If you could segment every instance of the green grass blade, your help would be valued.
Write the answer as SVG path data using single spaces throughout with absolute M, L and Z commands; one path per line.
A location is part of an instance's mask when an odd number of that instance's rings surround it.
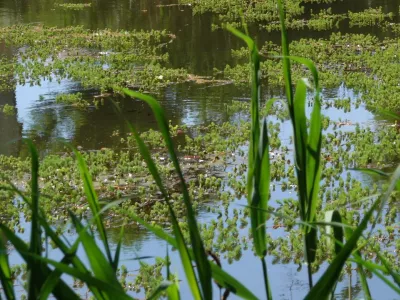
M 39 163 L 37 150 L 31 141 L 27 139 L 27 143 L 31 156 L 31 201 L 32 205 L 31 210 L 31 234 L 29 251 L 37 255 L 41 255 L 41 229 L 39 223 L 39 188 L 38 183 Z M 28 299 L 36 299 L 38 296 L 42 285 L 45 279 L 43 276 L 40 262 L 36 261 L 31 261 L 31 264 L 28 264 L 28 272 L 29 276 L 28 283 Z
M 95 277 L 110 284 L 114 286 L 122 291 L 123 289 L 119 282 L 117 278 L 114 270 L 111 263 L 107 259 L 97 244 L 93 236 L 90 235 L 78 219 L 74 214 L 70 212 L 70 216 L 75 227 L 77 231 L 80 241 L 81 241 L 86 253 L 92 270 Z
M 339 226 L 335 226 L 327 225 L 326 228 L 326 232 L 329 237 L 331 233 L 333 230 L 333 235 L 334 239 L 333 241 L 336 256 L 341 251 L 344 240 L 344 231 L 343 227 Z M 342 223 L 342 219 L 339 212 L 336 210 L 331 210 L 326 212 L 325 213 L 325 222 L 333 222 L 341 224 Z M 329 238 L 328 241 L 331 245 L 331 241 Z M 337 241 L 341 242 L 339 243 L 335 242 Z
M 173 285 L 174 283 L 170 281 L 163 281 L 154 289 L 146 299 L 148 300 L 152 300 L 159 299 L 162 295 L 162 293 L 166 291 L 169 287 Z
M 169 126 L 163 110 L 158 102 L 153 98 L 147 95 L 132 91 L 128 89 L 123 89 L 124 93 L 131 97 L 135 97 L 146 102 L 152 109 L 163 136 L 171 159 L 181 182 L 183 198 L 186 209 L 188 226 L 190 235 L 191 246 L 194 253 L 194 257 L 198 271 L 198 276 L 202 290 L 202 296 L 206 299 L 212 298 L 212 292 L 211 271 L 209 263 L 200 234 L 194 212 L 186 185 L 173 144 L 169 131 Z M 174 225 L 174 230 L 177 234 L 179 227 L 176 221 Z M 182 242 L 184 246 L 183 236 L 178 236 L 178 243 Z M 171 206 L 170 208 L 170 213 L 173 213 Z M 184 248 L 186 249 L 186 244 Z
M 293 114 L 294 114 L 293 103 L 293 92 L 292 87 L 291 70 L 291 66 L 289 58 L 289 45 L 287 37 L 287 33 L 285 23 L 285 14 L 283 6 L 281 0 L 277 0 L 278 7 L 278 11 L 280 20 L 281 30 L 282 51 L 283 59 L 282 57 L 283 65 L 283 72 L 285 83 L 285 89 L 288 103 L 289 111 L 292 120 L 294 119 Z
M 201 299 L 201 294 L 197 280 L 195 274 L 195 272 L 190 259 L 188 249 L 184 241 L 183 235 L 179 226 L 178 221 L 169 200 L 169 196 L 166 191 L 162 182 L 160 175 L 147 147 L 137 132 L 128 121 L 127 124 L 134 136 L 139 148 L 139 150 L 146 163 L 148 168 L 165 199 L 168 206 L 169 211 L 171 220 L 173 226 L 174 234 L 176 238 L 175 241 L 180 254 L 181 259 L 185 272 L 185 274 L 192 292 L 192 294 L 195 299 Z M 147 226 L 144 222 L 132 214 L 131 217 L 144 226 Z M 161 234 L 162 230 L 161 229 L 159 233 Z
M 168 300 L 180 300 L 180 295 L 179 288 L 178 284 L 174 282 L 169 286 L 167 290 Z
M 232 276 L 227 273 L 214 263 L 210 262 L 212 273 L 212 277 L 222 286 L 229 289 L 238 296 L 247 299 L 258 299 L 255 295 L 242 284 Z M 159 227 L 153 226 L 144 221 L 133 213 L 127 214 L 134 220 L 156 235 L 159 238 L 164 240 L 170 244 L 173 248 L 178 248 L 176 239 L 164 231 Z M 190 248 L 189 253 L 192 258 L 194 256 Z
M 258 50 L 253 40 L 248 36 L 228 24 L 226 25 L 226 29 L 246 43 L 249 49 L 250 53 L 251 75 L 251 131 L 248 160 L 248 174 L 247 183 L 248 203 L 250 204 L 255 200 L 252 200 L 253 196 L 253 190 L 254 186 L 253 179 L 255 171 L 256 161 L 258 155 L 258 151 L 260 135 L 259 105 L 260 93 L 260 60 Z M 259 252 L 256 253 L 260 256 Z
M 87 273 L 80 272 L 80 271 L 63 263 L 62 263 L 43 257 L 28 253 L 23 254 L 32 258 L 32 259 L 40 261 L 54 266 L 58 270 L 64 273 L 74 277 L 86 283 L 88 283 L 107 293 L 108 295 L 112 295 L 111 299 L 132 300 L 133 298 L 126 294 L 123 289 L 121 289 L 116 286 L 105 281 L 99 279 Z M 79 298 L 68 298 L 68 296 L 65 296 L 60 299 L 81 299 Z
M 21 256 L 28 265 L 33 263 L 32 255 L 39 259 L 39 264 L 41 256 L 32 253 L 29 248 L 24 241 L 23 241 L 15 234 L 8 228 L 2 224 L 0 224 L 0 229 L 4 236 L 14 245 L 15 249 Z M 79 299 L 78 295 L 77 295 L 64 281 L 60 280 L 54 288 L 52 292 L 55 297 L 59 299 Z M 41 266 L 41 275 L 44 280 L 53 272 L 48 266 L 44 264 L 40 264 Z
M 393 270 L 390 265 L 390 264 L 383 255 L 381 255 L 379 251 L 375 250 L 376 253 L 383 266 L 387 269 L 387 271 L 392 277 L 394 281 L 398 286 L 400 289 L 400 275 Z
M 63 273 L 58 269 L 55 269 L 47 278 L 42 287 L 40 292 L 40 296 L 39 300 L 47 300 L 50 295 L 59 281 Z M 69 265 L 71 262 L 76 253 L 79 244 L 77 241 L 74 246 L 70 249 L 68 254 L 64 256 L 64 258 L 60 262 L 66 265 Z
M 168 243 L 166 246 L 166 253 L 167 267 L 166 265 L 167 273 L 167 280 L 171 281 L 172 282 L 172 283 L 167 289 L 167 292 L 168 300 L 180 300 L 179 286 L 178 286 L 177 282 L 173 282 L 173 280 L 170 271 L 170 258 L 168 248 Z
M 3 289 L 4 294 L 7 300 L 12 300 L 16 299 L 15 296 L 14 288 L 13 283 L 11 276 L 11 271 L 9 263 L 8 256 L 5 239 L 5 237 L 0 231 L 0 278 Z
M 316 284 L 311 290 L 308 294 L 305 299 L 325 299 L 327 295 L 331 292 L 337 281 L 340 275 L 340 273 L 346 261 L 352 253 L 355 248 L 357 248 L 357 243 L 363 231 L 366 227 L 374 211 L 374 210 L 378 208 L 381 201 L 379 198 L 365 214 L 361 222 L 349 239 L 343 247 L 343 248 L 335 258 L 321 277 Z
M 370 272 L 374 274 L 379 278 L 388 286 L 392 289 L 399 295 L 400 295 L 400 288 L 398 287 L 385 276 L 380 272 L 379 273 L 378 269 L 375 264 L 372 263 L 368 261 L 363 260 L 360 258 L 354 258 L 351 260 L 363 266 L 370 271 Z
M 78 163 L 78 166 L 82 180 L 83 180 L 84 188 L 88 203 L 96 222 L 97 228 L 104 246 L 109 263 L 112 264 L 113 262 L 105 228 L 101 218 L 99 216 L 100 207 L 97 195 L 94 189 L 92 179 L 87 167 L 86 163 L 79 152 L 75 149 L 73 149 Z M 114 271 L 116 272 L 116 268 Z
M 70 248 L 65 243 L 55 232 L 50 226 L 46 220 L 42 215 L 45 215 L 42 211 L 39 217 L 40 224 L 45 231 L 46 235 L 48 235 L 58 248 L 64 255 L 68 255 L 70 252 Z M 11 182 L 8 182 L 11 186 L 10 190 L 16 193 L 24 202 L 29 208 L 32 208 L 32 204 L 23 193 L 16 188 Z M 77 256 L 73 256 L 72 263 L 79 271 L 89 273 L 84 264 L 80 260 Z M 97 299 L 105 299 L 97 288 L 88 284 L 87 285 L 90 290 Z
M 371 300 L 372 298 L 371 294 L 366 275 L 364 268 L 361 264 L 357 263 L 357 272 L 359 275 L 361 286 L 364 292 L 365 299 L 367 300 Z M 345 227 L 344 230 L 346 240 L 349 240 L 354 232 L 352 228 L 350 227 Z M 361 258 L 361 253 L 359 249 L 357 249 L 353 252 L 353 256 L 357 258 Z
M 269 143 L 267 125 L 267 119 L 264 120 L 262 129 L 260 131 L 260 86 L 261 88 L 260 77 L 261 77 L 259 52 L 255 43 L 251 38 L 229 25 L 225 27 L 232 33 L 244 41 L 248 46 L 250 53 L 251 75 L 251 89 L 252 93 L 251 102 L 251 130 L 248 160 L 248 174 L 247 183 L 248 203 L 253 207 L 250 212 L 251 226 L 256 254 L 261 258 L 261 262 L 263 267 L 264 281 L 266 291 L 267 299 L 272 299 L 268 278 L 266 264 L 264 258 L 267 252 L 266 229 L 266 221 L 267 217 L 264 210 L 268 207 L 270 176 Z
M 231 292 L 244 299 L 253 300 L 260 299 L 257 297 L 248 289 L 242 284 L 216 264 L 212 262 L 210 263 L 213 274 L 213 277 L 219 285 L 225 288 L 230 290 Z
M 300 216 L 302 220 L 306 221 L 307 203 L 306 175 L 307 153 L 307 142 L 308 138 L 307 127 L 307 121 L 305 113 L 306 105 L 306 83 L 302 80 L 298 80 L 294 98 L 294 119 L 292 119 L 294 131 L 295 156 L 296 158 L 296 168 L 298 176 L 299 184 L 299 198 Z
M 124 224 L 121 228 L 121 229 L 120 233 L 116 250 L 113 262 L 113 266 L 114 270 L 118 269 L 120 255 L 122 244 L 122 242 L 124 234 L 124 226 L 125 228 Z

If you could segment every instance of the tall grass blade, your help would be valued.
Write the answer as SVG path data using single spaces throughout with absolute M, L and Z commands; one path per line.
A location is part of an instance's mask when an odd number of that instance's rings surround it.
M 400 166 L 398 166 L 392 177 L 388 188 L 384 195 L 380 199 L 376 200 L 370 209 L 365 213 L 364 217 L 358 227 L 354 231 L 350 238 L 347 241 L 343 248 L 333 261 L 307 296 L 306 299 L 324 299 L 326 293 L 332 290 L 338 279 L 341 271 L 346 261 L 353 251 L 353 250 L 357 248 L 357 242 L 360 237 L 367 226 L 368 222 L 372 215 L 375 209 L 379 208 L 377 212 L 378 217 L 381 212 L 385 203 L 386 203 L 394 189 L 395 189 L 400 177 Z M 368 264 L 358 258 L 357 262 L 361 263 L 368 268 Z M 374 225 L 377 218 L 375 218 Z
M 266 229 L 266 222 L 267 216 L 264 210 L 268 207 L 270 176 L 269 142 L 268 138 L 267 121 L 268 120 L 264 119 L 262 130 L 260 130 L 260 118 L 259 113 L 260 107 L 260 59 L 258 50 L 256 45 L 251 38 L 229 25 L 225 27 L 232 33 L 244 41 L 247 45 L 250 52 L 251 74 L 251 89 L 252 93 L 251 102 L 251 130 L 248 161 L 248 173 L 247 184 L 248 202 L 251 207 L 250 212 L 251 226 L 256 254 L 261 258 L 267 299 L 272 299 L 267 272 L 267 267 L 265 261 L 265 257 L 267 252 Z
M 57 247 L 65 256 L 69 255 L 70 251 L 71 251 L 67 244 L 62 240 L 50 226 L 43 216 L 45 215 L 42 211 L 39 217 L 40 224 L 44 229 L 47 236 L 49 236 L 54 243 Z M 11 188 L 10 190 L 16 193 L 24 202 L 27 206 L 31 208 L 32 204 L 21 191 L 18 190 L 13 184 L 9 182 Z M 76 255 L 72 259 L 72 263 L 79 271 L 83 272 L 90 273 L 85 266 Z M 90 290 L 97 299 L 105 299 L 97 288 L 87 283 L 87 285 Z
M 77 160 L 80 173 L 84 185 L 84 189 L 87 199 L 90 208 L 95 219 L 96 224 L 102 241 L 106 252 L 107 258 L 111 265 L 113 261 L 109 245 L 105 228 L 101 218 L 99 216 L 100 207 L 97 195 L 94 189 L 92 179 L 85 162 L 80 153 L 75 149 L 73 149 Z M 116 272 L 116 269 L 113 271 Z
M 0 278 L 3 289 L 4 294 L 7 300 L 12 300 L 16 299 L 15 296 L 14 288 L 13 283 L 11 276 L 11 271 L 9 263 L 7 250 L 6 245 L 6 240 L 4 235 L 0 232 Z
M 121 228 L 121 229 L 115 254 L 113 262 L 113 266 L 114 270 L 118 269 L 120 255 L 122 244 L 122 242 L 124 234 L 124 226 L 125 228 L 124 224 Z
M 42 244 L 41 243 L 41 229 L 39 223 L 39 190 L 38 181 L 39 165 L 38 154 L 36 149 L 31 141 L 27 140 L 26 142 L 28 146 L 31 156 L 31 201 L 32 205 L 31 210 L 31 236 L 30 241 L 29 252 L 37 255 L 41 255 Z M 42 271 L 41 263 L 37 261 L 31 261 L 28 265 L 29 278 L 28 281 L 28 299 L 36 299 L 38 296 L 42 285 L 45 279 L 41 271 Z
M 194 212 L 186 185 L 172 141 L 169 131 L 169 126 L 163 110 L 158 102 L 153 98 L 147 95 L 132 91 L 128 89 L 123 89 L 124 93 L 129 96 L 143 100 L 150 106 L 153 111 L 167 147 L 170 156 L 181 183 L 183 198 L 185 206 L 192 250 L 194 254 L 194 258 L 198 271 L 198 276 L 202 290 L 202 297 L 205 299 L 212 299 L 212 294 L 211 269 L 200 234 Z M 183 252 L 187 252 L 182 235 L 178 234 L 176 237 L 179 245 Z M 174 231 L 177 233 L 181 231 L 178 224 L 175 219 L 173 223 Z M 156 174 L 153 168 L 152 175 Z M 170 213 L 173 213 L 171 206 L 170 208 Z
M 372 298 L 369 286 L 364 268 L 362 264 L 357 263 L 357 273 L 358 273 L 362 289 L 363 289 L 365 298 L 367 300 L 371 300 Z M 354 230 L 350 227 L 344 227 L 344 233 L 347 241 L 348 240 L 349 240 L 354 232 Z M 353 256 L 357 258 L 361 258 L 361 252 L 358 248 L 353 252 Z
M 162 295 L 162 293 L 166 291 L 169 287 L 173 285 L 174 283 L 170 281 L 163 281 L 154 289 L 146 299 L 148 300 L 152 300 L 159 299 Z
M 111 263 L 107 259 L 97 244 L 93 236 L 90 235 L 75 215 L 70 211 L 70 216 L 79 236 L 79 240 L 81 241 L 86 253 L 92 270 L 95 277 L 110 284 L 123 291 L 123 289 L 116 276 L 116 274 Z
M 53 271 L 46 265 L 41 263 L 43 262 L 42 257 L 32 253 L 29 248 L 24 241 L 23 241 L 15 234 L 8 228 L 2 224 L 0 224 L 0 229 L 2 233 L 14 246 L 16 251 L 20 254 L 23 259 L 28 265 L 32 265 L 34 260 L 33 257 L 34 255 L 42 267 L 40 276 L 41 275 L 44 281 Z M 57 284 L 53 289 L 52 294 L 58 299 L 80 299 L 78 295 L 63 281 L 59 280 Z M 37 296 L 40 295 L 38 291 Z
M 179 286 L 178 286 L 177 282 L 173 282 L 173 281 L 170 270 L 170 258 L 168 248 L 168 243 L 166 246 L 166 252 L 167 268 L 166 266 L 167 272 L 167 280 L 171 281 L 173 283 L 167 288 L 167 292 L 168 300 L 180 300 Z
M 59 281 L 63 273 L 58 269 L 55 269 L 47 278 L 42 287 L 40 292 L 40 296 L 39 300 L 44 300 L 48 299 L 48 298 Z M 61 263 L 68 265 L 73 261 L 71 260 L 75 257 L 79 244 L 78 240 L 71 248 L 61 261 Z
M 171 204 L 170 205 L 169 197 L 163 184 L 161 178 L 159 174 L 156 166 L 152 158 L 148 149 L 139 135 L 133 127 L 128 121 L 127 124 L 133 134 L 136 141 L 138 145 L 140 153 L 146 162 L 148 168 L 160 190 L 167 204 L 172 224 L 175 237 L 176 247 L 179 251 L 180 256 L 182 264 L 184 268 L 186 277 L 188 281 L 189 286 L 191 289 L 194 299 L 201 299 L 201 294 L 193 266 L 192 267 L 191 259 L 189 255 L 188 249 L 184 241 L 183 235 L 179 226 L 177 218 Z M 147 227 L 145 223 L 137 218 L 133 215 L 130 216 L 143 226 Z M 164 233 L 161 229 L 155 228 L 160 235 Z
M 400 288 L 398 287 L 385 276 L 380 272 L 378 270 L 377 266 L 374 264 L 368 261 L 362 259 L 358 257 L 359 258 L 354 258 L 351 260 L 363 266 L 372 273 L 376 275 L 379 278 L 388 286 L 392 289 L 399 295 L 400 295 Z
M 343 227 L 327 225 L 326 228 L 326 233 L 330 238 L 332 230 L 334 239 L 333 242 L 336 256 L 338 254 L 339 254 L 342 248 L 343 243 L 344 239 L 344 231 Z M 342 219 L 340 213 L 336 210 L 330 210 L 332 211 L 327 211 L 325 214 L 325 222 L 333 222 L 341 224 L 342 223 Z M 331 239 L 328 239 L 329 244 L 332 244 Z M 341 243 L 337 243 L 338 240 Z
M 33 259 L 49 264 L 53 266 L 58 270 L 64 273 L 74 277 L 84 282 L 96 286 L 100 290 L 104 291 L 107 295 L 112 295 L 111 299 L 132 300 L 133 298 L 126 294 L 125 291 L 110 283 L 99 279 L 93 276 L 89 273 L 85 273 L 81 272 L 75 268 L 69 266 L 63 263 L 58 262 L 47 258 L 35 255 L 30 253 L 24 253 Z M 62 298 L 61 296 L 60 299 L 80 299 L 77 295 L 76 298 L 69 298 L 65 294 Z
M 310 291 L 304 299 L 327 299 L 327 297 L 331 292 L 336 284 L 339 277 L 342 269 L 346 261 L 352 253 L 357 246 L 358 240 L 362 234 L 363 230 L 367 227 L 368 222 L 372 215 L 374 211 L 379 205 L 380 201 L 378 199 L 367 212 L 359 225 L 354 232 L 350 238 L 343 247 L 343 249 L 337 254 L 335 258 L 321 277 L 315 285 Z
M 227 273 L 214 263 L 210 261 L 210 265 L 212 272 L 212 277 L 223 287 L 228 289 L 236 295 L 245 299 L 258 299 L 254 294 L 235 278 Z M 143 220 L 133 213 L 127 214 L 134 220 L 156 235 L 158 237 L 164 240 L 170 244 L 173 248 L 178 248 L 176 239 L 164 231 L 159 227 L 153 226 L 149 224 Z M 188 249 L 189 251 L 190 257 L 193 257 L 192 249 Z

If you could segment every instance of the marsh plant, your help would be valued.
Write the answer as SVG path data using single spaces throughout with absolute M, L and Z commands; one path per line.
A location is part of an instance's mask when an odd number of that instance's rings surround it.
M 263 109 L 260 104 L 261 74 L 260 54 L 256 44 L 248 35 L 227 24 L 226 29 L 246 43 L 251 81 L 250 125 L 241 127 L 220 126 L 218 134 L 237 137 L 236 146 L 241 144 L 244 132 L 248 132 L 248 154 L 239 149 L 239 157 L 247 158 L 247 163 L 236 164 L 233 174 L 228 180 L 235 193 L 245 195 L 248 204 L 244 210 L 235 210 L 225 229 L 222 220 L 211 222 L 208 226 L 198 224 L 192 183 L 185 178 L 187 171 L 179 161 L 173 139 L 183 130 L 170 125 L 159 103 L 151 96 L 117 86 L 117 90 L 130 97 L 141 99 L 152 108 L 161 132 L 152 131 L 140 135 L 130 123 L 126 121 L 132 135 L 126 143 L 134 145 L 146 163 L 147 171 L 139 168 L 141 161 L 138 154 L 118 153 L 105 149 L 96 154 L 82 154 L 76 150 L 62 162 L 50 156 L 40 167 L 37 151 L 31 141 L 27 141 L 30 154 L 30 187 L 23 191 L 5 177 L 1 192 L 17 195 L 30 211 L 31 234 L 28 246 L 14 231 L 16 225 L 9 220 L 0 223 L 0 279 L 6 299 L 17 299 L 13 278 L 16 271 L 10 267 L 7 247 L 10 243 L 26 262 L 28 299 L 45 299 L 51 294 L 58 299 L 80 299 L 79 295 L 64 279 L 64 274 L 74 277 L 76 285 L 84 283 L 96 299 L 132 299 L 127 290 L 139 290 L 137 281 L 131 287 L 126 282 L 127 270 L 119 266 L 124 228 L 122 225 L 116 250 L 112 252 L 104 214 L 116 207 L 127 205 L 122 198 L 104 205 L 98 194 L 99 189 L 119 195 L 118 185 L 105 185 L 112 178 L 103 178 L 103 184 L 93 181 L 108 166 L 116 161 L 123 164 L 114 167 L 125 173 L 132 169 L 141 172 L 140 180 L 127 176 L 129 180 L 139 185 L 151 176 L 155 184 L 145 187 L 139 197 L 145 197 L 147 187 L 153 193 L 157 188 L 162 201 L 156 201 L 152 209 L 163 209 L 167 218 L 158 222 L 168 222 L 171 226 L 170 231 L 147 220 L 134 210 L 125 209 L 129 218 L 149 230 L 177 251 L 181 260 L 187 284 L 194 299 L 212 299 L 221 289 L 225 300 L 231 293 L 246 299 L 259 299 L 254 293 L 221 267 L 219 258 L 209 249 L 217 228 L 221 232 L 229 230 L 230 235 L 224 243 L 218 243 L 222 253 L 225 247 L 233 249 L 228 255 L 228 260 L 240 259 L 241 253 L 240 241 L 246 249 L 249 244 L 260 261 L 265 292 L 261 298 L 272 299 L 274 291 L 269 282 L 267 256 L 279 248 L 281 259 L 285 260 L 294 253 L 296 262 L 306 266 L 309 289 L 305 299 L 331 299 L 343 270 L 349 271 L 355 263 L 366 300 L 372 298 L 367 280 L 367 272 L 373 273 L 400 295 L 400 279 L 389 258 L 370 242 L 371 234 L 388 203 L 395 201 L 399 190 L 400 166 L 391 174 L 358 166 L 360 171 L 380 176 L 389 182 L 373 201 L 363 201 L 362 197 L 377 193 L 377 189 L 363 188 L 349 176 L 344 179 L 340 177 L 344 165 L 333 164 L 321 175 L 322 166 L 336 159 L 322 155 L 322 144 L 339 149 L 343 140 L 359 138 L 364 141 L 371 137 L 368 132 L 357 128 L 355 135 L 344 133 L 322 136 L 322 129 L 329 127 L 330 121 L 321 115 L 321 88 L 319 74 L 312 60 L 290 55 L 285 26 L 285 16 L 281 1 L 277 1 L 279 10 L 275 11 L 280 21 L 282 53 L 275 58 L 281 63 L 286 95 L 286 105 L 293 131 L 294 158 L 290 158 L 287 147 L 280 153 L 274 152 L 280 145 L 275 125 L 267 120 L 276 100 L 269 100 Z M 39 191 L 49 187 L 43 179 L 52 180 L 50 189 L 67 190 L 68 184 L 75 183 L 79 175 L 87 204 L 92 216 L 83 222 L 79 190 L 74 191 L 75 207 L 67 212 L 78 237 L 72 245 L 67 243 L 53 227 L 47 212 L 52 210 L 48 195 Z M 143 281 L 148 299 L 155 299 L 165 295 L 169 299 L 180 299 L 179 281 L 170 271 L 170 263 L 167 249 L 167 258 L 152 266 L 142 263 L 139 279 Z M 282 182 L 282 189 L 295 189 L 297 199 L 280 199 L 281 209 L 273 210 L 269 204 L 270 194 L 275 188 L 276 179 L 283 177 L 285 173 L 289 173 L 287 182 Z M 281 224 L 274 224 L 274 229 L 283 226 L 300 229 L 290 234 L 291 251 L 287 241 L 270 240 L 266 221 L 271 215 L 278 216 Z M 364 213 L 357 216 L 345 214 L 333 206 L 331 201 L 341 190 L 345 190 L 344 203 L 350 198 L 352 205 L 364 208 Z M 186 138 L 185 158 L 194 160 L 196 156 L 207 155 L 199 138 Z M 198 176 L 201 192 L 222 190 L 222 182 L 218 177 Z M 63 253 L 60 261 L 49 258 L 42 250 L 42 236 Z M 321 190 L 329 185 L 332 179 L 338 180 L 338 186 L 323 194 L 328 208 L 323 220 L 319 218 L 318 210 L 321 206 Z M 329 255 L 329 265 L 315 282 L 313 266 L 325 255 Z M 251 239 L 238 239 L 237 222 L 245 226 L 249 223 L 251 228 Z M 12 165 L 19 173 L 23 173 L 27 165 L 15 159 L 3 157 L 3 165 Z M 293 74 L 293 64 L 299 64 L 297 71 L 307 69 L 311 77 L 309 81 Z M 79 101 L 81 95 L 61 95 L 58 99 L 72 102 Z M 207 128 L 210 134 L 207 138 L 211 143 L 217 132 L 215 123 Z M 234 146 L 227 143 L 209 148 L 224 151 Z M 82 247 L 88 258 L 86 265 L 76 251 Z M 223 202 L 229 202 L 231 195 L 220 191 L 219 196 Z M 77 162 L 77 175 L 68 165 L 74 158 Z M 381 141 L 388 149 L 390 137 L 382 137 Z M 357 158 L 346 156 L 346 168 Z M 371 157 L 361 157 L 366 167 L 371 163 Z M 171 191 L 170 183 L 173 178 L 179 187 Z M 98 232 L 102 245 L 97 244 L 93 228 Z M 166 280 L 162 280 L 161 269 L 166 266 Z M 363 249 L 377 259 L 373 263 Z M 306 113 L 309 101 L 312 108 L 310 116 Z M 242 105 L 236 104 L 232 111 L 243 109 Z M 246 171 L 245 179 L 239 180 L 233 175 L 243 176 Z M 393 235 L 395 229 L 389 227 L 388 233 Z M 13 214 L 17 216 L 19 212 L 14 206 Z M 170 164 L 158 163 L 168 159 Z M 156 277 L 156 281 L 149 281 L 151 276 Z M 57 199 L 60 204 L 67 199 Z M 159 147 L 162 141 L 166 147 Z M 165 176 L 173 172 L 173 177 Z M 340 105 L 347 106 L 343 100 Z

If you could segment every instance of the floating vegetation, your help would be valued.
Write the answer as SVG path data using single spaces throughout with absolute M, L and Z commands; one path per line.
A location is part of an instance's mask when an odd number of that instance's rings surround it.
M 3 114 L 5 114 L 7 116 L 14 116 L 16 112 L 15 107 L 11 105 L 7 104 L 5 104 L 2 109 Z
M 7 75 L 3 74 L 2 87 L 8 81 L 8 89 L 13 89 L 16 84 L 40 85 L 41 80 L 45 79 L 58 81 L 67 78 L 81 82 L 84 87 L 98 88 L 103 92 L 112 89 L 116 91 L 124 87 L 155 91 L 172 83 L 184 81 L 188 78 L 183 69 L 173 69 L 165 67 L 168 60 L 168 54 L 164 52 L 168 44 L 173 41 L 174 37 L 165 31 L 120 31 L 102 30 L 92 31 L 80 27 L 52 28 L 39 25 L 19 25 L 0 28 L 0 40 L 4 40 L 8 45 L 19 48 L 18 61 L 8 61 Z M 9 77 L 17 79 L 9 81 Z
M 86 8 L 88 8 L 92 6 L 92 3 L 55 3 L 55 6 L 58 7 L 59 7 L 65 10 L 82 10 Z
M 88 106 L 89 104 L 89 102 L 85 101 L 82 96 L 83 96 L 82 93 L 79 92 L 75 94 L 58 94 L 55 99 L 56 102 L 59 103 L 70 104 L 77 107 L 84 108 Z

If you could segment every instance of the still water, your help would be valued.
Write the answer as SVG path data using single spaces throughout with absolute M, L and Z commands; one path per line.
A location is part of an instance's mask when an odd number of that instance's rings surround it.
M 183 67 L 191 74 L 211 76 L 214 68 L 223 69 L 226 64 L 232 63 L 231 50 L 242 46 L 241 42 L 230 34 L 222 30 L 212 31 L 211 25 L 215 16 L 211 14 L 193 15 L 191 7 L 181 5 L 159 6 L 176 3 L 176 1 L 114 0 L 95 0 L 90 8 L 79 11 L 58 10 L 54 8 L 54 0 L 0 0 L 0 26 L 7 26 L 16 24 L 39 23 L 49 26 L 70 26 L 81 25 L 90 29 L 164 29 L 176 35 L 176 39 L 168 47 L 170 67 Z M 27 154 L 20 139 L 28 137 L 34 140 L 43 154 L 62 152 L 66 141 L 87 150 L 120 147 L 119 139 L 112 136 L 114 131 L 126 132 L 122 121 L 116 117 L 111 102 L 106 100 L 99 108 L 91 107 L 85 110 L 55 102 L 56 94 L 82 92 L 88 100 L 99 92 L 94 90 L 83 90 L 79 82 L 64 80 L 60 83 L 43 80 L 40 86 L 18 85 L 14 91 L 0 93 L 0 105 L 8 104 L 16 106 L 16 115 L 9 118 L 0 113 L 0 154 L 23 156 Z M 225 108 L 234 100 L 248 101 L 249 89 L 236 87 L 231 84 L 205 84 L 186 83 L 168 86 L 157 96 L 172 123 L 191 126 L 213 122 L 219 123 L 230 120 Z M 165 256 L 165 244 L 146 232 L 136 229 L 126 230 L 121 263 L 127 265 L 130 272 L 135 273 L 139 264 L 132 260 L 135 256 Z M 307 291 L 305 272 L 296 272 L 298 266 L 278 264 L 274 265 L 269 261 L 272 288 L 277 292 L 276 299 L 300 299 Z M 258 295 L 263 295 L 262 283 L 248 274 L 262 273 L 258 261 L 250 251 L 245 251 L 239 263 L 229 265 L 225 262 L 224 267 Z M 115 99 L 120 101 L 124 113 L 133 124 L 142 131 L 156 126 L 149 108 L 137 100 Z M 363 10 L 369 7 L 383 6 L 385 12 L 398 12 L 400 1 L 352 0 L 330 4 L 334 13 Z M 374 124 L 376 117 L 361 107 L 343 117 L 343 112 L 332 108 L 323 112 L 334 120 L 346 117 L 354 122 Z M 259 31 L 254 25 L 250 32 L 260 44 L 268 40 L 278 42 L 280 37 L 278 32 L 268 33 Z M 358 97 L 343 86 L 336 89 L 323 91 L 326 99 L 341 97 Z M 289 39 L 298 39 L 302 37 L 327 37 L 332 32 L 294 31 L 289 33 Z M 349 298 L 348 282 L 342 282 L 337 290 L 338 298 Z M 265 89 L 263 97 L 267 99 L 273 96 L 283 97 L 283 91 Z M 8 57 L 15 55 L 15 51 L 0 43 L 0 54 Z M 354 298 L 360 293 L 360 284 L 354 279 L 350 293 Z M 381 281 L 371 280 L 371 289 L 378 292 L 382 287 Z M 348 28 L 344 24 L 340 31 L 359 32 L 371 30 Z M 179 271 L 180 267 L 177 258 L 173 253 L 173 270 Z M 118 228 L 109 232 L 116 244 L 119 232 Z M 205 222 L 214 217 L 203 211 L 201 221 Z M 388 34 L 375 29 L 373 33 L 382 39 Z M 21 259 L 13 252 L 11 256 L 13 263 L 20 263 Z M 189 295 L 187 288 L 183 283 L 181 295 Z M 238 199 L 233 208 L 245 203 L 243 199 Z M 306 6 L 306 13 L 317 5 L 311 4 Z M 393 295 L 388 295 L 380 299 L 393 299 Z M 281 132 L 290 134 L 290 128 Z M 60 254 L 53 250 L 56 259 Z M 72 233 L 69 238 L 73 241 Z

